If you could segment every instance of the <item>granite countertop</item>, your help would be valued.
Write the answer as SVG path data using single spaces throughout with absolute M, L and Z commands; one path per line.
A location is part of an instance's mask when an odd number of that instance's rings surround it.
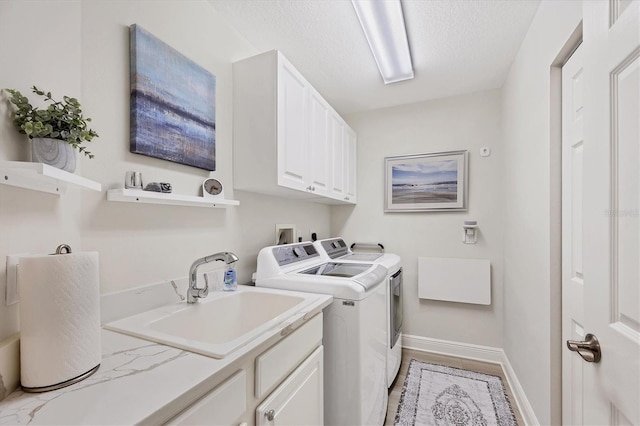
M 223 359 L 217 359 L 103 329 L 102 334 L 102 363 L 97 372 L 83 381 L 59 390 L 36 394 L 25 393 L 19 389 L 0 402 L 0 425 L 33 424 L 65 424 L 116 425 L 146 423 L 156 424 L 166 422 L 236 371 L 252 356 L 259 354 L 281 338 L 278 330 L 274 330 L 272 335 L 259 339 Z M 321 296 L 309 308 L 320 310 L 331 303 L 331 296 Z

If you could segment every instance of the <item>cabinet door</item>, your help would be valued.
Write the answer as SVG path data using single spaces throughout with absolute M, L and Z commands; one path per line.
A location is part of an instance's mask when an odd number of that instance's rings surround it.
M 309 191 L 317 195 L 326 196 L 330 193 L 329 186 L 330 164 L 329 127 L 330 107 L 317 91 L 311 88 L 309 90 L 309 143 L 308 147 L 309 155 Z
M 323 347 L 320 346 L 277 388 L 271 394 L 256 410 L 256 426 L 289 425 L 322 425 L 324 420 L 323 413 L 324 408 L 323 399 Z
M 357 188 L 356 184 L 357 168 L 357 135 L 350 127 L 346 126 L 346 140 L 345 147 L 346 153 L 345 170 L 345 174 L 347 182 L 346 187 L 346 201 L 355 204 L 357 200 Z
M 224 382 L 167 423 L 169 425 L 200 425 L 209 424 L 213 425 L 232 424 L 246 411 L 246 371 L 240 370 Z
M 307 186 L 308 172 L 307 160 L 308 156 L 307 107 L 308 84 L 299 72 L 285 59 L 280 54 L 277 67 L 278 92 L 277 119 L 277 134 L 278 184 L 285 187 L 305 191 Z
M 330 123 L 331 133 L 330 137 L 331 149 L 331 197 L 340 200 L 344 199 L 346 192 L 345 181 L 346 181 L 344 172 L 345 170 L 345 125 L 341 118 L 336 114 L 332 114 L 330 118 Z

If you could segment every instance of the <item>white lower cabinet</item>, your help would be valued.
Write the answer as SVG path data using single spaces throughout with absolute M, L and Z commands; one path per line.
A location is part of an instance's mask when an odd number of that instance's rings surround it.
M 246 410 L 246 371 L 240 370 L 228 379 L 188 408 L 168 423 L 170 425 L 232 425 Z
M 283 333 L 283 338 L 265 350 L 251 354 L 233 368 L 234 373 L 172 419 L 166 424 L 173 425 L 225 425 L 242 426 L 263 425 L 323 425 L 323 351 L 322 340 L 323 314 L 319 313 L 298 328 L 288 334 Z
M 256 410 L 256 426 L 287 425 L 323 425 L 323 347 L 321 346 L 314 351 L 279 387 L 274 390 L 271 394 Z

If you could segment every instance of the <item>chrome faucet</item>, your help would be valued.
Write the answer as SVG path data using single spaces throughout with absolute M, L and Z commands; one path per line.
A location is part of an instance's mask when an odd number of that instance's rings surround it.
M 214 261 L 223 261 L 227 264 L 233 263 L 239 260 L 237 256 L 230 252 L 221 252 L 200 258 L 194 261 L 189 270 L 189 286 L 187 294 L 187 303 L 196 303 L 197 299 L 207 297 L 208 293 L 208 281 L 205 273 L 205 288 L 197 288 L 197 270 L 199 266 Z

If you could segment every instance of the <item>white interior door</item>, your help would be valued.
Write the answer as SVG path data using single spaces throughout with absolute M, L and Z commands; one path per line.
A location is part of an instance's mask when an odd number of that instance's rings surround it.
M 562 328 L 563 340 L 584 340 L 584 305 L 583 254 L 582 250 L 583 238 L 582 208 L 583 196 L 583 145 L 584 125 L 583 90 L 584 86 L 582 45 L 580 46 L 562 68 L 562 249 Z M 564 350 L 562 359 L 563 385 L 563 425 L 583 425 L 583 406 L 582 395 L 584 361 L 568 350 Z
M 584 362 L 583 367 L 583 414 L 582 423 L 603 425 L 640 424 L 640 203 L 640 6 L 638 1 L 620 0 L 584 1 L 583 39 L 584 53 L 584 184 L 583 213 L 584 331 L 597 336 L 602 353 L 601 362 Z

